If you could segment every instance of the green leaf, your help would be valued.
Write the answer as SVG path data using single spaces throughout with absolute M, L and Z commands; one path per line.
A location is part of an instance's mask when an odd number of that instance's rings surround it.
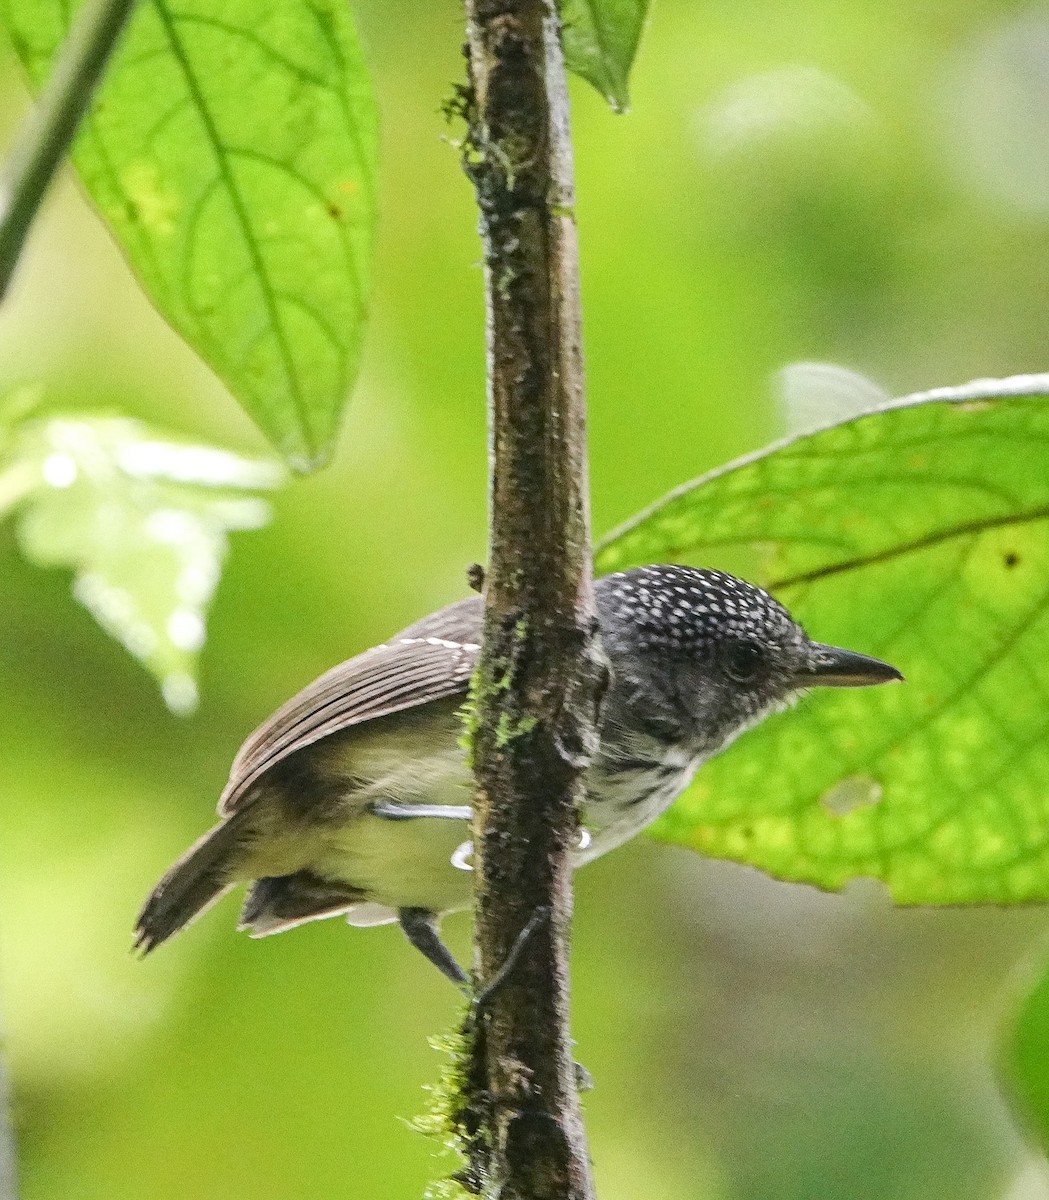
M 762 548 L 768 559 L 764 579 L 816 639 L 877 655 L 903 670 L 907 684 L 868 690 L 815 691 L 792 713 L 776 715 L 701 770 L 694 784 L 655 828 L 659 836 L 712 855 L 755 865 L 775 876 L 836 890 L 855 877 L 879 878 L 904 903 L 1017 902 L 1049 899 L 1049 406 L 1049 376 L 1029 376 L 922 394 L 761 452 L 683 487 L 609 537 L 598 558 L 605 572 L 651 561 L 696 560 L 728 545 Z
M 190 712 L 196 705 L 195 666 L 204 641 L 206 612 L 218 581 L 227 546 L 227 531 L 257 528 L 268 520 L 269 506 L 252 492 L 277 486 L 283 473 L 274 463 L 245 459 L 223 450 L 165 439 L 139 422 L 119 418 L 73 416 L 31 420 L 9 435 L 0 451 L 0 517 L 17 510 L 19 541 L 28 559 L 42 566 L 69 567 L 75 574 L 73 593 L 101 624 L 156 676 L 168 707 L 177 712 Z
M 565 59 L 569 69 L 592 84 L 607 99 L 614 111 L 623 112 L 629 108 L 629 74 L 638 46 L 648 6 L 648 0 L 562 0 L 561 11 Z
M 91 116 L 76 142 L 74 160 L 88 191 L 160 312 L 209 363 L 291 464 L 305 470 L 329 455 L 341 410 L 358 368 L 367 303 L 375 216 L 376 115 L 370 87 L 346 0 L 142 0 L 101 88 Z M 2 0 L 0 12 L 34 84 L 44 81 L 71 23 L 69 0 Z

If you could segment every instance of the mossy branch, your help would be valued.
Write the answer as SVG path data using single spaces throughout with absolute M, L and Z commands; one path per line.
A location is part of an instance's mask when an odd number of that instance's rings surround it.
M 470 1039 L 460 1122 L 470 1163 L 459 1177 L 472 1191 L 503 1200 L 591 1200 L 593 1189 L 571 1055 L 567 954 L 571 899 L 571 853 L 577 842 L 582 773 L 596 744 L 597 708 L 605 677 L 592 599 L 578 272 L 568 108 L 557 9 L 553 0 L 466 0 L 470 79 L 462 107 L 470 125 L 462 159 L 477 193 L 486 272 L 491 463 L 491 529 L 487 572 L 484 646 L 474 695 L 472 751 L 478 785 L 476 971 L 478 988 L 502 980 L 467 1026 Z

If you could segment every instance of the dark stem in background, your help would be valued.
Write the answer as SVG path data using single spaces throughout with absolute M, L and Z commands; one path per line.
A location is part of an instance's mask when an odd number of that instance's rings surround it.
M 135 0 L 90 0 L 78 16 L 46 86 L 21 130 L 0 176 L 0 301 L 5 296 L 30 228 L 53 177 L 73 139 L 120 34 L 134 6 Z
M 77 19 L 44 90 L 18 134 L 14 148 L 0 172 L 0 300 L 4 299 L 33 221 L 57 169 L 70 146 L 120 34 L 134 6 L 135 0 L 90 0 Z M 16 1155 L 11 1126 L 7 1074 L 0 1069 L 0 1200 L 14 1200 L 17 1194 Z
M 474 761 L 478 787 L 476 968 L 479 988 L 501 978 L 478 1013 L 468 1054 L 465 1124 L 470 1163 L 462 1178 L 471 1189 L 502 1200 L 590 1200 L 593 1188 L 575 1081 L 569 1034 L 568 936 L 571 907 L 571 850 L 577 843 L 581 773 L 596 744 L 596 715 L 607 672 L 598 648 L 592 594 L 577 254 L 567 96 L 558 17 L 554 0 L 466 0 L 470 85 L 462 101 L 470 128 L 464 163 L 476 189 L 486 270 L 491 461 L 491 534 L 487 568 L 484 647 L 475 691 Z

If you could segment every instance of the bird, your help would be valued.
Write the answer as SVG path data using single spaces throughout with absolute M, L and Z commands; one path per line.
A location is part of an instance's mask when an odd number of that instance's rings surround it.
M 295 695 L 249 736 L 236 755 L 218 805 L 220 821 L 177 860 L 154 888 L 136 921 L 135 948 L 147 955 L 239 883 L 249 884 L 238 927 L 258 938 L 339 914 L 355 927 L 398 922 L 408 939 L 450 980 L 464 986 L 467 976 L 440 938 L 440 918 L 471 905 L 472 778 L 463 741 L 461 712 L 482 647 L 483 597 L 474 595 L 442 609 L 328 671 Z M 813 641 L 780 603 L 760 587 L 718 570 L 655 564 L 599 577 L 593 586 L 598 626 L 611 677 L 599 715 L 599 744 L 585 770 L 579 841 L 572 864 L 578 867 L 623 844 L 664 812 L 690 782 L 701 765 L 771 713 L 787 707 L 810 687 L 874 685 L 904 679 L 898 669 L 874 657 Z

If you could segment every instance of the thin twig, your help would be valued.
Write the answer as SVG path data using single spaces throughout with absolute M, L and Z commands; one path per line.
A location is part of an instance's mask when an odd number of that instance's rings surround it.
M 135 0 L 89 0 L 78 16 L 39 101 L 20 130 L 13 149 L 0 174 L 0 301 L 6 294 L 30 228 L 57 169 L 65 155 L 86 112 L 112 52 L 135 4 Z

